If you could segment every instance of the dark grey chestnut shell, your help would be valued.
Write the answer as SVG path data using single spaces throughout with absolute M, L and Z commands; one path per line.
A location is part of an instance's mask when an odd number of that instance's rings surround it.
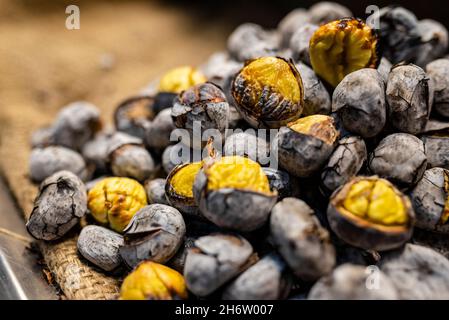
M 119 104 L 114 113 L 114 122 L 117 130 L 143 139 L 145 136 L 145 128 L 148 122 L 152 120 L 155 116 L 155 113 L 152 108 L 154 103 L 154 98 L 147 96 L 138 96 L 129 98 Z M 137 116 L 133 116 L 134 112 Z
M 423 141 L 424 145 L 425 152 L 427 159 L 427 167 L 441 167 L 449 170 L 449 135 L 445 135 L 433 134 L 428 134 L 422 135 L 420 139 Z
M 276 137 L 275 144 L 277 141 L 278 151 L 278 155 L 280 166 L 291 174 L 300 177 L 308 177 L 319 171 L 329 158 L 335 147 L 336 141 L 332 144 L 329 144 L 313 136 L 297 132 L 287 127 L 282 127 L 279 131 Z
M 77 241 L 77 247 L 79 252 L 84 258 L 105 271 L 112 271 L 118 268 L 122 262 L 119 252 L 119 247 L 123 245 L 123 236 L 113 231 L 103 227 L 94 225 L 88 225 L 82 229 Z
M 85 214 L 87 210 L 87 194 L 86 189 L 82 181 L 74 174 L 68 171 L 59 171 L 44 180 L 40 186 L 39 191 L 34 203 L 34 207 L 26 224 L 27 231 L 36 239 L 49 241 L 58 239 L 64 236 L 68 231 L 74 227 Z
M 404 195 L 401 196 L 406 207 L 409 218 L 408 223 L 402 227 L 389 227 L 376 224 L 357 217 L 349 213 L 343 213 L 340 209 L 340 204 L 346 196 L 351 186 L 358 181 L 366 179 L 374 180 L 379 179 L 375 176 L 370 177 L 358 177 L 353 179 L 349 182 L 335 191 L 330 200 L 327 211 L 327 217 L 331 228 L 337 235 L 340 238 L 350 245 L 368 250 L 384 251 L 400 247 L 411 238 L 413 231 L 413 227 L 415 219 L 415 215 L 409 199 Z
M 448 234 L 449 232 L 449 223 L 443 223 L 442 219 L 444 214 L 446 201 L 448 200 L 448 195 L 447 184 L 449 184 L 449 171 L 445 169 L 436 167 L 425 171 L 424 176 L 410 193 L 410 198 L 412 202 L 416 216 L 416 227 L 430 231 Z
M 215 224 L 220 227 L 245 232 L 256 230 L 265 224 L 268 220 L 269 214 L 277 199 L 277 193 L 269 194 L 265 194 L 247 190 L 229 188 L 225 188 L 217 190 L 208 190 L 207 186 L 208 180 L 204 170 L 200 170 L 195 179 L 193 190 L 195 200 L 202 215 Z

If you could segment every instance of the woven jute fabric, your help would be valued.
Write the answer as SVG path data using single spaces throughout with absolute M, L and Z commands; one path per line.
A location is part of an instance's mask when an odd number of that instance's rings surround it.
M 48 267 L 54 275 L 57 282 L 68 299 L 87 300 L 102 300 L 117 299 L 119 291 L 119 284 L 118 279 L 106 275 L 95 270 L 84 262 L 78 257 L 76 243 L 76 236 L 56 244 L 50 244 L 43 242 L 39 244 L 46 263 Z

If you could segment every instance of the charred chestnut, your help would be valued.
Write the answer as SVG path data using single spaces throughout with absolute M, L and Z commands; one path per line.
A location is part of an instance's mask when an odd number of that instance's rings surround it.
M 384 127 L 386 122 L 386 108 L 385 85 L 381 76 L 377 70 L 373 69 L 361 69 L 346 76 L 338 85 L 333 92 L 332 103 L 332 111 L 337 112 L 345 129 L 364 138 L 368 138 L 373 137 L 380 133 Z
M 233 82 L 231 91 L 237 108 L 245 120 L 252 126 L 257 128 L 261 127 L 278 128 L 296 119 L 300 116 L 303 109 L 304 90 L 300 74 L 294 65 L 284 59 L 276 57 L 263 57 L 257 59 L 248 61 L 236 76 Z
M 159 178 L 151 180 L 147 180 L 144 185 L 144 186 L 146 190 L 148 202 L 150 204 L 162 204 L 169 205 L 168 201 L 165 195 L 165 189 L 166 179 Z
M 213 235 L 205 236 L 195 240 L 193 248 L 189 249 L 185 262 L 184 275 L 187 286 L 193 293 L 201 297 L 209 295 L 229 280 L 241 272 L 248 263 L 253 251 L 252 247 L 247 240 L 239 236 L 224 234 L 215 234 Z
M 412 202 L 416 216 L 416 226 L 423 229 L 443 233 L 449 233 L 449 171 L 442 168 L 432 168 L 425 171 L 424 175 L 409 195 Z
M 426 71 L 428 75 L 432 80 L 434 88 L 434 98 L 433 102 L 432 110 L 434 110 L 439 114 L 444 117 L 449 117 L 449 59 L 440 59 L 434 61 L 430 63 L 426 66 Z
M 388 181 L 375 177 L 358 177 L 353 179 L 333 194 L 328 207 L 327 214 L 331 229 L 344 241 L 354 246 L 368 250 L 388 250 L 399 247 L 411 238 L 414 222 L 414 213 L 409 199 L 398 190 Z
M 92 138 L 95 134 L 95 133 L 101 129 L 100 112 L 95 106 L 87 102 L 81 101 L 69 104 L 60 111 L 53 125 L 52 140 L 54 144 L 59 145 L 76 150 L 81 150 L 84 144 Z
M 286 264 L 278 255 L 271 253 L 264 257 L 241 274 L 224 289 L 222 297 L 225 300 L 266 300 L 285 299 L 288 295 L 292 286 L 292 278 Z
M 440 131 L 438 130 L 436 131 L 427 133 L 421 136 L 421 140 L 423 141 L 428 165 L 430 167 L 441 167 L 449 170 L 449 133 L 444 130 Z
M 178 210 L 170 206 L 159 204 L 153 204 L 142 208 L 134 215 L 127 227 L 123 230 L 124 234 L 124 245 L 120 247 L 120 255 L 125 263 L 130 267 L 134 267 L 142 261 L 149 260 L 160 263 L 165 263 L 172 258 L 181 245 L 186 231 L 186 227 L 182 216 Z
M 274 205 L 270 219 L 270 225 L 271 235 L 276 246 L 284 259 L 296 275 L 300 278 L 307 281 L 313 281 L 330 272 L 333 268 L 336 262 L 335 249 L 330 241 L 330 237 L 328 231 L 322 227 L 313 210 L 304 201 L 294 198 L 286 198 Z
M 317 114 L 330 114 L 331 110 L 331 98 L 327 90 L 324 85 L 312 69 L 302 63 L 298 63 L 296 66 L 301 75 L 304 87 L 304 109 L 302 113 L 303 116 L 307 116 Z
M 171 113 L 174 123 L 177 128 L 183 128 L 188 130 L 193 138 L 193 130 L 194 122 L 199 122 L 201 125 L 201 130 L 216 129 L 223 135 L 228 126 L 229 118 L 229 106 L 224 93 L 219 87 L 212 83 L 208 82 L 194 86 L 187 90 L 182 92 L 175 101 Z M 194 142 L 193 147 L 199 147 Z
M 294 175 L 300 177 L 305 177 L 310 176 L 321 168 L 328 159 L 334 148 L 339 134 L 336 128 L 332 117 L 323 115 L 314 115 L 298 119 L 288 124 L 287 127 L 282 127 L 279 131 L 276 138 L 277 141 L 279 162 L 282 168 Z
M 393 67 L 389 75 L 386 90 L 386 96 L 388 104 L 389 120 L 392 125 L 397 129 L 403 132 L 414 134 L 420 133 L 424 130 L 428 120 L 433 100 L 433 85 L 429 78 L 426 74 L 423 69 L 415 65 L 409 64 L 400 64 Z
M 57 172 L 64 170 L 69 171 L 75 174 L 83 181 L 88 180 L 90 174 L 83 157 L 77 152 L 67 148 L 58 146 L 49 146 L 47 147 L 34 149 L 31 153 L 29 163 L 30 178 L 36 182 L 41 182 L 48 177 Z
M 281 36 L 281 45 L 284 47 L 288 47 L 290 43 L 292 37 L 296 32 L 300 28 L 309 23 L 310 17 L 306 9 L 298 8 L 293 10 L 284 17 L 279 23 L 277 28 Z
M 414 14 L 405 8 L 397 6 L 390 6 L 382 8 L 380 11 L 374 13 L 373 18 L 381 23 L 379 33 L 382 43 L 383 55 L 394 64 L 404 61 L 410 61 L 414 58 L 420 42 L 420 33 L 418 27 L 418 20 Z
M 154 99 L 148 96 L 132 97 L 119 104 L 115 111 L 114 116 L 115 126 L 117 130 L 143 139 L 145 134 L 145 128 L 148 122 L 152 120 L 155 116 L 155 113 L 152 108 L 154 103 Z
M 115 232 L 100 226 L 88 225 L 82 229 L 77 241 L 77 246 L 78 250 L 83 257 L 100 268 L 106 271 L 112 271 L 118 268 L 122 262 L 119 252 L 119 247 L 123 245 L 123 236 Z
M 371 172 L 396 183 L 400 188 L 407 188 L 417 183 L 421 178 L 427 166 L 427 159 L 424 150 L 424 144 L 416 137 L 409 134 L 401 133 L 398 133 L 389 135 L 381 141 L 374 151 L 369 155 L 368 167 Z
M 367 159 L 367 149 L 364 140 L 356 136 L 349 136 L 341 139 L 338 143 L 338 145 L 332 154 L 327 164 L 323 169 L 321 175 L 321 189 L 325 194 L 329 194 L 346 183 L 358 173 Z
M 194 184 L 194 196 L 202 215 L 215 224 L 221 227 L 242 231 L 252 231 L 260 227 L 267 221 L 269 213 L 277 198 L 277 193 L 270 190 L 270 186 L 267 177 L 259 164 L 247 158 L 236 156 L 228 156 L 215 161 L 211 164 L 206 165 L 196 176 Z
M 335 20 L 349 17 L 353 16 L 352 12 L 346 7 L 340 4 L 335 2 L 325 1 L 320 1 L 309 8 L 310 21 L 316 24 L 321 24 L 330 22 Z
M 146 150 L 142 144 L 137 143 L 134 137 L 125 137 L 127 134 L 121 133 L 120 137 L 117 135 L 111 139 L 108 150 L 109 160 L 112 173 L 116 176 L 133 178 L 139 181 L 144 181 L 154 175 L 157 170 L 157 167 L 151 154 Z
M 376 68 L 380 60 L 378 53 L 378 39 L 375 31 L 361 20 L 353 18 L 346 18 L 339 20 L 333 21 L 321 26 L 313 35 L 310 41 L 309 53 L 312 66 L 316 74 L 322 78 L 333 87 L 336 87 L 345 76 L 357 70 L 364 68 Z
M 400 299 L 415 300 L 425 300 L 440 299 L 445 300 L 449 299 L 449 260 L 442 255 L 431 249 L 421 246 L 408 243 L 401 249 L 386 253 L 379 264 L 380 270 L 390 278 L 397 290 Z
M 196 175 L 202 169 L 202 162 L 193 162 L 195 163 L 190 163 L 178 165 L 171 171 L 166 180 L 165 189 L 165 193 L 169 203 L 183 213 L 192 215 L 197 214 L 198 208 L 195 202 L 193 194 L 193 186 Z
M 387 275 L 380 271 L 376 272 L 378 288 L 371 288 L 368 286 L 370 273 L 366 267 L 347 263 L 342 265 L 337 268 L 329 275 L 319 280 L 312 288 L 308 296 L 308 300 L 397 300 L 399 296 L 393 281 Z
M 87 210 L 87 205 L 86 190 L 84 185 L 78 177 L 72 173 L 67 171 L 61 171 L 52 175 L 43 181 L 39 189 L 39 193 L 35 199 L 34 206 L 26 225 L 28 232 L 36 239 L 49 241 L 58 239 L 65 235 L 72 227 L 74 227 L 85 214 Z
M 310 41 L 314 33 L 318 30 L 318 26 L 314 24 L 306 23 L 296 30 L 292 37 L 291 36 L 289 47 L 292 52 L 292 58 L 296 61 L 300 61 L 310 66 L 311 64 L 309 53 L 309 47 Z M 301 77 L 303 75 L 300 69 Z M 307 93 L 307 90 L 304 91 Z
M 244 61 L 258 57 L 273 55 L 278 46 L 278 40 L 275 35 L 265 30 L 259 25 L 251 23 L 244 23 L 235 29 L 229 37 L 227 43 L 228 51 L 232 58 L 236 59 L 238 61 Z

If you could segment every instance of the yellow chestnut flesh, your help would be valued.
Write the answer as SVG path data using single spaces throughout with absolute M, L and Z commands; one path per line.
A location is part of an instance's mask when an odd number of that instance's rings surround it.
M 237 156 L 226 156 L 228 157 L 223 157 L 204 170 L 208 178 L 207 188 L 210 190 L 216 190 L 224 188 L 229 188 L 253 191 L 256 192 L 271 194 L 268 178 L 258 163 L 248 158 Z
M 193 198 L 193 193 L 192 189 L 193 185 L 196 175 L 202 167 L 202 162 L 195 162 L 184 166 L 179 170 L 175 173 L 171 179 L 170 184 L 173 190 L 177 195 L 188 198 Z
M 342 19 L 331 22 L 320 27 L 313 35 L 310 41 L 309 48 L 309 53 L 312 66 L 316 74 L 318 75 L 331 85 L 336 87 L 344 77 L 350 73 L 363 68 L 376 68 L 379 58 L 377 54 L 378 39 L 373 30 L 361 20 L 357 19 Z
M 407 211 L 402 198 L 397 192 L 392 185 L 382 179 L 376 180 L 361 180 L 353 184 L 350 189 L 343 202 L 343 206 L 347 211 L 356 216 L 374 223 L 386 226 L 397 226 L 404 225 L 408 222 L 409 218 Z
M 274 57 L 265 57 L 254 60 L 242 69 L 241 74 L 247 80 L 249 84 L 253 86 L 253 92 L 255 95 L 254 100 L 258 101 L 263 93 L 265 87 L 271 87 L 285 99 L 295 103 L 300 102 L 302 93 L 302 90 L 289 64 L 285 60 Z
M 335 128 L 333 118 L 329 116 L 323 115 L 311 115 L 313 116 L 308 116 L 289 123 L 287 126 L 293 131 L 307 135 L 313 136 L 323 141 L 328 144 L 333 144 L 337 138 L 339 134 L 337 129 Z
M 206 82 L 207 78 L 199 71 L 192 67 L 188 66 L 183 66 L 171 70 L 164 75 L 161 79 L 159 83 L 158 92 L 164 92 L 175 93 L 177 94 L 195 85 Z
M 188 295 L 185 283 L 183 276 L 176 271 L 160 264 L 149 261 L 142 263 L 131 273 L 125 278 L 121 287 L 120 298 L 122 300 L 164 300 L 187 299 Z
M 231 91 L 237 107 L 244 119 L 253 127 L 263 127 L 278 128 L 296 119 L 300 116 L 303 109 L 303 103 L 304 95 L 302 79 L 298 71 L 294 65 L 283 58 L 275 57 L 261 57 L 247 62 L 234 78 Z
M 147 199 L 144 187 L 139 183 L 132 179 L 120 177 L 114 177 L 110 178 L 106 178 L 97 183 L 88 193 L 88 207 L 93 217 L 100 223 L 109 225 L 110 228 L 118 232 L 122 232 L 136 212 L 147 205 Z

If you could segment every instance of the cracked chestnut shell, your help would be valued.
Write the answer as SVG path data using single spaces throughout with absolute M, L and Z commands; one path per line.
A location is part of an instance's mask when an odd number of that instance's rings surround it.
M 170 206 L 161 204 L 153 204 L 140 209 L 133 217 L 128 225 L 124 230 L 124 243 L 119 250 L 123 261 L 130 267 L 134 267 L 139 263 L 145 260 L 149 260 L 160 263 L 165 263 L 173 257 L 180 246 L 183 240 L 186 230 L 185 222 L 180 212 L 176 209 Z
M 419 138 L 423 141 L 428 164 L 429 167 L 441 167 L 449 170 L 449 131 L 444 129 L 430 132 L 423 135 Z
M 263 127 L 274 128 L 278 128 L 283 125 L 298 118 L 303 110 L 304 98 L 304 92 L 302 80 L 300 75 L 293 63 L 282 58 L 270 56 L 247 61 L 242 69 L 238 72 L 233 81 L 231 91 L 234 99 L 236 103 L 236 107 L 246 121 L 252 126 L 256 128 Z
M 300 177 L 306 177 L 310 176 L 319 170 L 325 163 L 331 154 L 335 146 L 339 133 L 335 127 L 333 117 L 322 115 L 314 115 L 299 119 L 280 129 L 276 137 L 276 141 L 278 148 L 278 155 L 280 166 L 293 175 Z
M 61 171 L 52 175 L 43 181 L 39 188 L 39 192 L 35 200 L 33 210 L 26 225 L 28 232 L 36 239 L 49 241 L 58 239 L 65 235 L 67 232 L 79 222 L 80 218 L 84 216 L 87 210 L 87 200 L 85 187 L 81 180 L 75 175 L 68 171 Z
M 368 168 L 372 173 L 384 178 L 388 179 L 393 182 L 402 189 L 406 189 L 416 184 L 422 177 L 427 165 L 427 159 L 423 142 L 415 136 L 404 133 L 395 133 L 384 138 L 370 155 L 368 162 Z
M 177 166 L 171 171 L 166 180 L 165 189 L 165 193 L 169 203 L 183 213 L 193 215 L 197 214 L 198 208 L 195 202 L 193 194 L 193 186 L 196 175 L 202 168 L 202 162 L 195 162 L 193 163 L 181 164 Z
M 387 110 L 385 91 L 385 85 L 381 75 L 376 69 L 364 68 L 351 73 L 342 80 L 335 89 L 332 96 L 332 112 L 337 113 L 345 129 L 364 138 L 370 138 L 379 134 L 383 129 L 386 123 L 387 117 Z
M 310 61 L 315 72 L 319 76 L 332 86 L 336 87 L 343 78 L 350 73 L 363 68 L 376 68 L 380 60 L 378 50 L 379 42 L 375 31 L 366 24 L 361 19 L 351 18 L 346 18 L 333 21 L 321 26 L 313 35 L 310 41 L 309 50 Z
M 434 110 L 440 115 L 447 118 L 449 117 L 449 59 L 439 59 L 429 63 L 426 67 L 426 71 L 428 75 L 432 80 L 434 87 L 434 103 L 431 110 Z
M 429 118 L 431 109 L 433 102 L 433 83 L 423 70 L 418 66 L 411 64 L 399 64 L 394 66 L 390 71 L 386 88 L 386 96 L 389 116 L 389 120 L 393 127 L 400 131 L 416 135 L 424 131 Z
M 158 168 L 151 154 L 141 143 L 142 142 L 139 138 L 122 133 L 116 133 L 109 142 L 108 154 L 108 158 L 111 170 L 115 176 L 132 178 L 139 181 L 143 181 L 154 176 Z
M 141 96 L 137 97 L 133 97 L 126 100 L 119 104 L 114 113 L 114 120 L 117 131 L 121 131 L 126 133 L 143 139 L 145 135 L 145 127 L 149 121 L 150 121 L 155 117 L 155 113 L 152 108 L 154 103 L 154 98 L 147 96 Z
M 145 190 L 143 186 L 135 180 L 129 178 L 117 177 L 106 178 L 98 182 L 88 193 L 88 207 L 95 220 L 105 225 L 118 232 L 122 232 L 128 224 L 136 212 L 148 204 Z
M 410 198 L 412 202 L 416 216 L 416 226 L 423 229 L 446 234 L 449 233 L 449 171 L 442 168 L 432 168 L 425 171 L 424 176 L 410 193 Z
M 392 185 L 389 181 L 374 176 L 370 177 L 356 177 L 339 189 L 332 195 L 327 211 L 327 216 L 331 229 L 344 241 L 354 246 L 368 250 L 376 250 L 381 251 L 393 249 L 401 246 L 411 238 L 415 217 L 414 212 L 409 199 Z
M 175 100 L 171 113 L 174 124 L 177 128 L 182 128 L 188 130 L 191 136 L 192 142 L 194 148 L 199 148 L 194 139 L 195 132 L 193 130 L 195 122 L 199 122 L 201 126 L 201 131 L 209 129 L 215 129 L 219 131 L 220 135 L 219 137 L 224 136 L 225 131 L 228 127 L 229 121 L 229 105 L 226 99 L 225 93 L 216 85 L 209 82 L 196 85 L 182 92 Z
M 142 263 L 131 273 L 123 281 L 120 291 L 120 300 L 175 300 L 186 299 L 188 298 L 188 294 L 183 276 L 176 271 L 163 265 L 151 261 L 147 261 Z
M 206 296 L 215 291 L 229 280 L 242 271 L 253 253 L 253 249 L 251 245 L 247 240 L 240 236 L 227 234 L 216 234 L 201 237 L 195 240 L 193 248 L 189 249 L 185 262 L 184 271 L 184 275 L 187 286 L 191 292 L 201 297 Z
M 330 194 L 340 186 L 346 183 L 358 173 L 367 159 L 367 151 L 365 143 L 363 139 L 357 136 L 348 136 L 341 139 L 338 143 L 338 145 L 330 157 L 328 162 L 323 169 L 321 175 L 321 179 L 320 190 L 325 194 Z
M 82 229 L 77 241 L 77 247 L 79 252 L 84 258 L 105 271 L 112 271 L 118 268 L 122 262 L 119 252 L 119 247 L 123 245 L 123 236 L 113 231 L 100 226 L 92 225 L 88 225 Z
M 277 198 L 277 192 L 272 192 L 266 175 L 258 163 L 246 158 L 238 156 L 224 157 L 205 166 L 196 176 L 193 189 L 195 200 L 199 207 L 201 214 L 206 218 L 218 226 L 244 232 L 248 231 L 252 231 L 261 227 L 268 219 L 269 213 Z

